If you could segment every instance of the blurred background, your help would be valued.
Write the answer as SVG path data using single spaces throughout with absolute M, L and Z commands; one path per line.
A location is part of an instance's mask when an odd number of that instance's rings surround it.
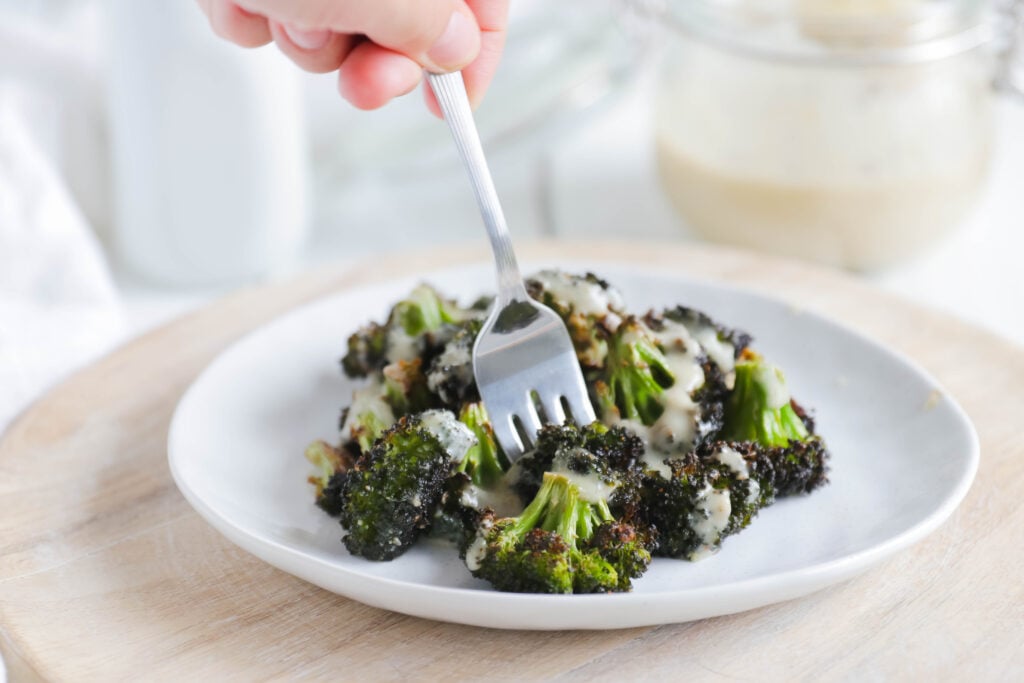
M 1024 286 L 1018 265 L 1024 244 L 1024 124 L 1021 1 L 945 0 L 514 0 L 507 51 L 491 91 L 478 112 L 478 123 L 514 237 L 669 241 L 708 240 L 824 264 L 1024 343 Z M 192 0 L 0 0 L 0 427 L 49 383 L 121 342 L 238 287 L 285 278 L 322 263 L 355 263 L 397 250 L 485 240 L 477 209 L 444 124 L 426 113 L 419 91 L 374 112 L 357 112 L 338 96 L 334 75 L 305 75 L 270 46 L 248 51 L 215 38 Z

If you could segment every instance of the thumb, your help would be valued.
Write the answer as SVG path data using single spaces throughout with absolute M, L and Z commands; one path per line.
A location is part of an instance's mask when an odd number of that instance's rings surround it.
M 473 61 L 480 50 L 480 28 L 473 13 L 463 0 L 335 0 L 237 0 L 238 5 L 251 12 L 259 13 L 273 20 L 307 29 L 329 29 L 338 33 L 363 34 L 375 43 L 408 56 L 430 71 L 443 72 L 461 69 Z

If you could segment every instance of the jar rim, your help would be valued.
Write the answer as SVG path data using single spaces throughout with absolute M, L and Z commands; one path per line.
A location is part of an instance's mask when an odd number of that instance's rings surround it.
M 938 61 L 976 49 L 992 40 L 995 33 L 977 3 L 944 3 L 944 12 L 914 18 L 920 20 L 905 25 L 895 41 L 890 33 L 883 41 L 869 31 L 893 26 L 874 20 L 834 19 L 804 16 L 802 22 L 796 22 L 793 14 L 785 17 L 769 8 L 753 14 L 736 15 L 743 0 L 687 0 L 683 2 L 632 0 L 635 8 L 675 32 L 744 56 L 809 65 L 843 66 L 906 65 Z M 788 35 L 755 29 L 768 25 L 773 20 L 790 31 Z

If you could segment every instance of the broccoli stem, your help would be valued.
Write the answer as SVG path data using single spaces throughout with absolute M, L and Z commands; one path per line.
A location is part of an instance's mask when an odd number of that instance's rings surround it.
M 477 443 L 469 449 L 458 467 L 458 471 L 467 473 L 475 485 L 485 489 L 490 489 L 497 485 L 504 475 L 506 467 L 502 464 L 502 456 L 496 444 L 486 411 L 482 403 L 469 403 L 464 406 L 458 419 L 469 428 L 477 438 Z
M 737 363 L 735 385 L 727 403 L 723 437 L 730 440 L 755 442 L 768 447 L 787 446 L 791 440 L 802 441 L 808 438 L 809 432 L 791 404 L 784 377 L 779 369 L 765 361 L 758 355 L 748 352 L 743 360 Z

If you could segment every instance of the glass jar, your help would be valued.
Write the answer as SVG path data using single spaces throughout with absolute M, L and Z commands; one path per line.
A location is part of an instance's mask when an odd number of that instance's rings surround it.
M 885 267 L 918 251 L 961 222 L 970 209 L 986 177 L 992 144 L 992 58 L 985 46 L 989 31 L 982 19 L 982 3 L 966 0 L 683 0 L 668 3 L 663 19 L 672 28 L 656 104 L 657 155 L 661 178 L 670 199 L 692 230 L 709 239 L 857 270 Z

